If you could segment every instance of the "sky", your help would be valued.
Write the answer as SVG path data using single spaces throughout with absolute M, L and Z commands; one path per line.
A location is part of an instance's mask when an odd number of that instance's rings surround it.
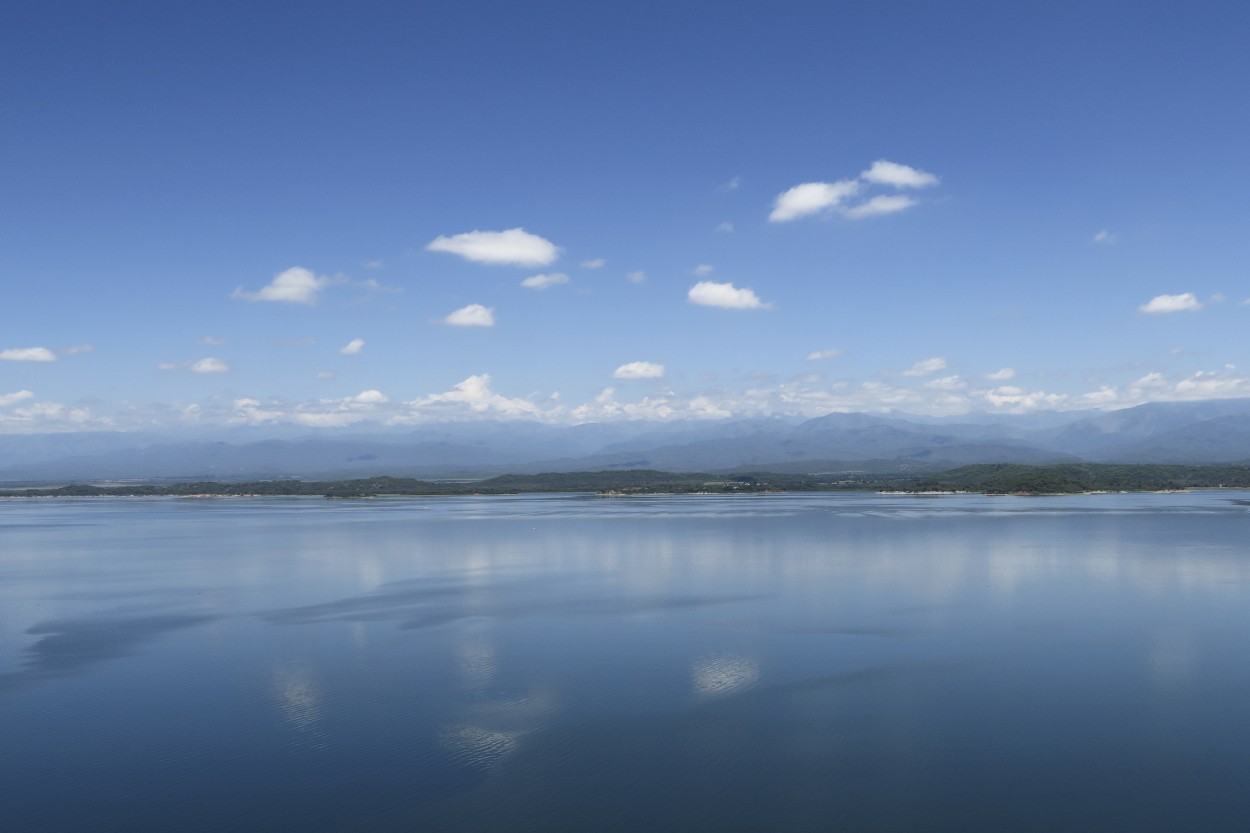
M 1250 154 L 1248 6 L 1226 2 L 936 3 L 211 2 L 9 2 L 0 9 L 0 432 L 176 430 L 259 425 L 328 430 L 418 426 L 431 420 L 528 419 L 559 424 L 612 420 L 796 416 L 852 411 L 945 415 L 1118 408 L 1148 402 L 1250 396 Z

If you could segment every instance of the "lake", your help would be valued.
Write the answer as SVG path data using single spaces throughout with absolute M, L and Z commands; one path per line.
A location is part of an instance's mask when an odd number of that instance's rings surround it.
M 1244 831 L 1250 815 L 1250 504 L 1250 492 L 1016 497 L 831 494 L 603 498 L 577 495 L 336 501 L 286 498 L 0 499 L 0 829 L 16 831 L 836 831 Z

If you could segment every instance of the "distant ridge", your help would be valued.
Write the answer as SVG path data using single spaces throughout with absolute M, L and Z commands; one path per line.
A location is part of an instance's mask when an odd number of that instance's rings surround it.
M 799 474 L 857 468 L 881 471 L 939 470 L 977 463 L 1050 464 L 1069 462 L 1223 464 L 1250 462 L 1250 399 L 1183 403 L 1154 403 L 1112 412 L 1073 412 L 1065 423 L 1055 424 L 1059 416 L 969 414 L 965 419 L 838 412 L 807 420 L 772 418 L 663 423 L 629 422 L 558 426 L 522 421 L 435 423 L 407 431 L 275 435 L 241 430 L 208 440 L 174 435 L 99 432 L 39 435 L 0 435 L 0 483 L 46 483 L 71 481 L 302 478 L 331 479 L 382 476 L 429 478 L 483 478 L 501 474 L 645 469 L 701 472 L 764 471 Z

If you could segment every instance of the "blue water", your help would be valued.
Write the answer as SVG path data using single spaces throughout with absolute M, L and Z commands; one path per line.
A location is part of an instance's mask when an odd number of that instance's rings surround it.
M 1250 817 L 1250 509 L 1247 492 L 1053 497 L 802 495 L 639 497 L 540 496 L 329 501 L 317 499 L 158 499 L 0 500 L 0 829 L 18 831 L 801 831 L 1245 831 Z

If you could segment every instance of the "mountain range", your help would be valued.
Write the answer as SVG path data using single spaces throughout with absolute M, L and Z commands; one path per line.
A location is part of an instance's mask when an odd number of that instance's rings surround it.
M 96 432 L 0 436 L 0 482 L 12 484 L 74 481 L 365 477 L 381 475 L 432 478 L 477 478 L 498 474 L 647 468 L 670 471 L 771 471 L 793 473 L 933 471 L 971 463 L 1117 462 L 1122 463 L 1242 463 L 1250 461 L 1250 398 L 1180 403 L 1153 403 L 1111 412 L 1091 411 L 1021 415 L 973 415 L 938 418 L 901 414 L 833 413 L 807 420 L 779 418 L 704 421 L 591 423 L 566 427 L 520 421 L 433 423 L 411 430 L 298 434 L 274 428 L 237 428 L 194 437 L 169 433 Z

